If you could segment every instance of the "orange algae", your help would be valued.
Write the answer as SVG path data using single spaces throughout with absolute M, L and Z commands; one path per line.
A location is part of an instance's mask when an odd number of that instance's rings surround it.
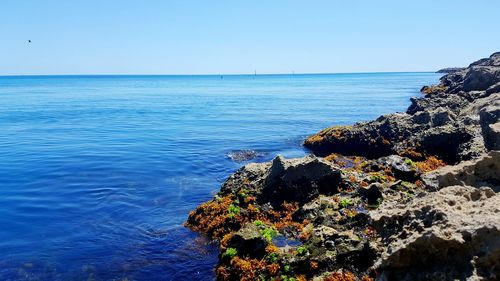
M 440 85 L 424 86 L 422 89 L 422 93 L 427 95 L 430 94 L 434 94 L 442 92 L 446 92 L 448 89 L 449 88 L 443 85 L 439 84 Z
M 312 261 L 311 260 L 310 265 L 311 270 L 317 270 L 319 266 L 317 261 Z
M 239 280 L 246 281 L 255 280 L 257 276 L 257 272 L 261 269 L 265 267 L 265 263 L 256 259 L 252 259 L 248 258 L 243 259 L 236 256 L 232 261 L 230 265 L 232 274 L 236 275 L 236 276 Z
M 269 253 L 275 253 L 279 252 L 279 248 L 273 244 L 269 244 L 266 248 L 266 252 Z
M 272 264 L 267 265 L 266 268 L 271 276 L 275 276 L 278 273 L 280 269 L 280 265 L 276 263 L 272 263 Z
M 419 152 L 414 149 L 406 148 L 405 150 L 398 154 L 403 157 L 407 157 L 413 160 L 419 160 L 423 159 L 423 154 Z
M 344 133 L 352 128 L 352 126 L 332 126 L 334 127 L 327 128 L 310 137 L 306 139 L 305 144 L 310 145 L 321 143 L 325 138 L 326 137 L 338 139 L 343 139 L 344 137 Z
M 228 217 L 228 208 L 233 202 L 232 196 L 226 196 L 218 199 L 214 199 L 200 205 L 195 210 L 190 212 L 187 224 L 189 226 L 193 229 L 204 233 L 211 237 L 220 239 L 227 233 L 231 232 L 230 222 L 238 222 L 239 214 L 232 218 Z
M 374 281 L 375 279 L 370 277 L 366 275 L 362 277 L 361 280 L 362 281 Z
M 331 153 L 331 154 L 325 157 L 324 159 L 337 165 L 341 168 L 348 170 L 354 169 L 355 170 L 362 170 L 363 167 L 361 165 L 366 159 L 366 158 L 359 156 L 345 156 L 341 154 L 335 153 Z
M 252 196 L 249 196 L 245 198 L 244 201 L 247 205 L 248 204 L 252 202 L 255 202 L 256 201 L 256 197 Z
M 240 206 L 235 203 L 233 195 L 228 195 L 207 202 L 202 204 L 196 209 L 190 213 L 186 225 L 197 231 L 201 232 L 212 238 L 221 240 L 221 247 L 225 247 L 230 237 L 228 234 L 239 230 L 244 223 L 259 220 L 268 225 L 275 228 L 279 231 L 286 229 L 294 229 L 300 233 L 307 221 L 301 222 L 294 221 L 292 215 L 299 207 L 298 203 L 293 203 L 283 202 L 281 208 L 274 210 L 261 211 L 252 201 L 246 206 Z M 239 210 L 235 214 L 234 210 Z M 253 197 L 249 195 L 247 198 Z
M 417 162 L 416 165 L 419 170 L 424 173 L 432 171 L 444 166 L 446 166 L 446 163 L 443 161 L 433 156 L 430 156 L 423 161 Z
M 299 238 L 301 241 L 305 241 L 309 240 L 312 235 L 312 229 L 305 229 L 300 233 Z
M 350 272 L 346 271 L 347 272 L 337 272 L 333 273 L 328 276 L 326 276 L 324 280 L 329 281 L 356 281 L 356 278 L 354 274 Z
M 332 162 L 334 162 L 339 156 L 340 158 L 340 155 L 336 153 L 331 153 L 331 154 L 323 158 L 327 161 Z
M 218 266 L 216 270 L 216 274 L 220 280 L 230 280 L 231 277 L 230 270 L 223 266 Z
M 323 136 L 317 134 L 312 136 L 307 139 L 306 139 L 305 143 L 310 144 L 314 144 L 322 142 L 324 138 Z

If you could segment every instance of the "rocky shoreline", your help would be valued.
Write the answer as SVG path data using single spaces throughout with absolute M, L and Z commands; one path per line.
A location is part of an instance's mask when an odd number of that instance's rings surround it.
M 500 53 L 495 53 L 488 58 L 480 60 L 463 69 L 458 69 L 442 77 L 440 85 L 422 87 L 423 97 L 413 98 L 407 111 L 382 116 L 373 121 L 328 128 L 308 138 L 303 144 L 315 154 L 303 158 L 288 159 L 278 156 L 272 162 L 247 164 L 227 179 L 214 199 L 202 204 L 189 214 L 186 225 L 220 242 L 220 255 L 215 274 L 219 280 L 463 280 L 500 280 L 500 110 Z
M 450 67 L 448 68 L 444 68 L 437 71 L 435 72 L 438 73 L 443 73 L 448 74 L 457 72 L 462 70 L 465 68 L 457 67 Z

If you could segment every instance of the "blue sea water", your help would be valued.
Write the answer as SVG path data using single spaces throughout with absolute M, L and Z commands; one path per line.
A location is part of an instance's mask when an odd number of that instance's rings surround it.
M 217 259 L 217 245 L 182 226 L 189 211 L 212 197 L 227 176 L 241 166 L 227 157 L 229 152 L 247 149 L 258 151 L 260 156 L 254 161 L 267 161 L 280 153 L 291 158 L 308 153 L 300 145 L 305 137 L 327 126 L 372 119 L 382 114 L 406 110 L 411 96 L 419 95 L 420 86 L 437 83 L 439 73 L 369 73 L 359 74 L 221 76 L 46 76 L 0 77 L 0 280 L 209 280 L 214 278 L 213 268 Z

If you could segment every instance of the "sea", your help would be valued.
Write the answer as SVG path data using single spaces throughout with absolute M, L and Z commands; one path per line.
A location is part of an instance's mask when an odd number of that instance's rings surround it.
M 410 103 L 410 97 L 419 96 L 421 86 L 437 83 L 441 74 L 420 72 L 416 73 L 299 74 L 291 75 L 100 76 L 0 76 L 0 280 L 213 280 L 218 253 L 217 243 L 183 226 L 189 212 L 199 204 L 210 199 L 229 175 L 246 163 L 268 161 L 280 154 L 286 157 L 300 157 L 310 153 L 301 145 L 306 137 L 326 127 L 370 120 L 384 114 L 405 111 Z

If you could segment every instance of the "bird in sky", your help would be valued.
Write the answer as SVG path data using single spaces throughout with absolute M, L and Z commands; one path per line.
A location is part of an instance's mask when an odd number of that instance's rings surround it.
M 31 43 L 31 40 L 28 40 L 28 43 Z

